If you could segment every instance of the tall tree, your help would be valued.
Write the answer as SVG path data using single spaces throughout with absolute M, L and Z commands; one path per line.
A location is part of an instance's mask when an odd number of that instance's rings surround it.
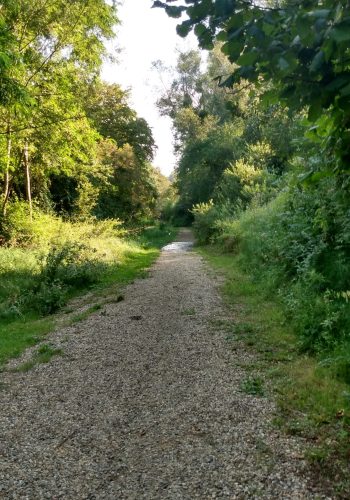
M 41 131 L 46 130 L 46 146 L 49 141 L 49 134 L 57 125 L 84 119 L 84 113 L 78 99 L 98 73 L 105 50 L 103 41 L 113 36 L 113 27 L 116 21 L 115 9 L 103 0 L 76 0 L 72 2 L 41 0 L 31 1 L 27 0 L 15 1 L 9 0 L 3 3 L 1 11 L 2 21 L 11 35 L 11 54 L 16 63 L 8 66 L 7 77 L 12 81 L 17 82 L 24 98 L 19 99 L 17 93 L 12 93 L 0 110 L 0 133 L 7 136 L 7 158 L 2 167 L 4 172 L 3 211 L 6 212 L 6 204 L 9 198 L 11 178 L 17 172 L 11 172 L 25 162 L 27 176 L 29 176 L 29 165 L 33 165 L 32 153 L 37 154 L 40 149 L 36 138 L 42 136 Z M 27 188 L 27 198 L 32 197 Z M 31 186 L 27 178 L 26 187 Z M 46 155 L 42 149 L 41 158 Z
M 258 84 L 262 81 L 272 81 L 275 87 L 266 93 L 266 99 L 280 100 L 295 110 L 308 109 L 309 120 L 316 124 L 311 133 L 333 157 L 322 173 L 309 172 L 314 179 L 330 175 L 335 172 L 340 175 L 349 173 L 350 146 L 348 141 L 350 122 L 349 114 L 350 104 L 350 63 L 349 52 L 350 30 L 349 0 L 320 0 L 268 2 L 258 2 L 243 0 L 195 0 L 177 1 L 168 0 L 164 2 L 156 0 L 154 6 L 164 8 L 171 17 L 180 17 L 186 13 L 186 18 L 177 28 L 179 35 L 185 36 L 193 29 L 202 48 L 212 49 L 215 40 L 223 42 L 222 50 L 235 66 L 233 71 L 221 79 L 221 85 L 231 87 L 244 80 Z M 344 175 L 344 184 L 348 184 L 349 175 Z
M 101 217 L 121 217 L 128 220 L 135 219 L 144 215 L 150 215 L 155 206 L 158 193 L 154 170 L 150 163 L 153 158 L 155 144 L 151 130 L 146 121 L 138 116 L 128 103 L 128 93 L 122 90 L 118 85 L 99 82 L 94 89 L 86 105 L 87 114 L 95 127 L 104 139 L 99 146 L 99 160 L 108 173 L 108 182 L 103 185 L 96 213 Z

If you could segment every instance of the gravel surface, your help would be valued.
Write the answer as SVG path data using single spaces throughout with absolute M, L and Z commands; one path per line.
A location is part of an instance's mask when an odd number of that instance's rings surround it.
M 305 499 L 326 497 L 312 488 L 301 453 L 304 441 L 282 435 L 270 425 L 275 406 L 266 398 L 250 396 L 239 390 L 246 375 L 241 365 L 254 363 L 254 357 L 240 348 L 233 353 L 228 347 L 224 333 L 213 327 L 216 319 L 227 319 L 230 313 L 226 311 L 220 298 L 216 281 L 198 255 L 183 244 L 164 251 L 146 279 L 140 279 L 125 288 L 125 301 L 107 305 L 82 322 L 55 332 L 49 338 L 50 343 L 63 349 L 64 355 L 53 358 L 50 363 L 38 365 L 27 373 L 2 372 L 0 395 L 0 499 L 193 499 L 228 498 Z M 190 235 L 184 230 L 179 239 L 186 242 Z

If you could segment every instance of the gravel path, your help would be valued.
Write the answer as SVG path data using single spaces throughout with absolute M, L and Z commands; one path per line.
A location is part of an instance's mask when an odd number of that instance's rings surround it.
M 3 373 L 0 394 L 0 497 L 8 499 L 183 499 L 238 498 L 295 499 L 326 498 L 310 487 L 305 466 L 300 454 L 301 441 L 280 435 L 270 424 L 274 409 L 269 399 L 250 396 L 239 391 L 245 376 L 241 363 L 254 363 L 254 358 L 242 349 L 233 353 L 228 349 L 224 333 L 215 329 L 213 320 L 228 317 L 217 290 L 217 283 L 199 256 L 184 246 L 180 252 L 171 248 L 164 252 L 146 279 L 141 279 L 125 288 L 125 301 L 106 306 L 82 322 L 51 334 L 50 341 L 63 348 L 64 354 L 25 373 Z M 183 230 L 179 238 L 186 241 L 190 234 Z

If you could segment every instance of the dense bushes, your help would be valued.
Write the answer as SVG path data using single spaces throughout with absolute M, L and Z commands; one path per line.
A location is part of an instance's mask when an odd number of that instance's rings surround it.
M 239 253 L 241 264 L 261 282 L 268 292 L 279 296 L 285 305 L 287 316 L 293 323 L 300 337 L 302 348 L 311 351 L 329 350 L 350 339 L 350 304 L 349 300 L 350 280 L 350 234 L 349 225 L 350 205 L 345 196 L 340 199 L 336 194 L 335 179 L 328 179 L 313 188 L 292 187 L 267 204 L 231 215 L 212 203 L 195 207 L 194 211 L 195 217 L 194 228 L 200 243 L 215 242 L 228 251 Z
M 329 148 L 320 154 L 321 138 L 316 135 L 327 132 L 308 121 L 306 108 L 297 113 L 261 97 L 263 93 L 272 91 L 272 83 L 262 83 L 256 86 L 243 81 L 236 85 L 232 93 L 222 93 L 222 89 L 213 87 L 210 78 L 215 75 L 230 74 L 234 69 L 226 59 L 219 55 L 219 44 L 210 55 L 207 73 L 193 72 L 185 75 L 181 73 L 175 83 L 187 76 L 193 87 L 191 100 L 184 105 L 180 95 L 187 96 L 187 88 L 178 87 L 178 99 L 173 101 L 170 113 L 178 139 L 179 163 L 175 176 L 175 182 L 179 192 L 178 206 L 194 217 L 193 228 L 199 244 L 215 243 L 222 250 L 236 254 L 238 261 L 267 292 L 283 302 L 288 321 L 293 323 L 302 349 L 312 352 L 335 350 L 350 340 L 350 201 L 348 176 L 332 176 L 331 169 L 338 162 Z M 219 107 L 208 106 L 207 95 L 215 96 Z M 188 121 L 182 120 L 185 108 L 187 118 L 192 116 L 193 129 L 189 132 Z M 178 60 L 191 61 L 191 54 L 182 54 Z M 199 84 L 205 80 L 209 88 L 202 88 Z
M 122 236 L 125 231 L 122 227 L 122 222 L 117 219 L 96 220 L 93 216 L 82 220 L 65 220 L 53 214 L 46 213 L 34 207 L 31 221 L 29 214 L 29 208 L 27 202 L 16 202 L 9 205 L 8 211 L 5 218 L 0 219 L 0 235 L 6 246 L 19 247 L 40 247 L 66 241 L 79 241 L 80 239 L 95 238 L 99 236 Z
M 49 314 L 59 309 L 76 290 L 87 288 L 100 280 L 110 268 L 117 266 L 128 251 L 133 250 L 133 244 L 121 238 L 126 232 L 121 226 L 121 222 L 117 220 L 98 221 L 91 219 L 84 222 L 69 222 L 52 215 L 45 214 L 36 209 L 33 214 L 33 222 L 29 221 L 27 204 L 18 203 L 11 206 L 2 227 L 8 243 L 6 247 L 0 248 L 0 317 L 9 319 L 21 316 L 32 309 L 42 314 Z
M 28 296 L 28 305 L 35 308 L 42 314 L 51 314 L 60 308 L 65 302 L 70 290 L 88 287 L 97 282 L 107 266 L 95 256 L 96 250 L 85 244 L 74 242 L 68 242 L 58 246 L 52 246 L 49 251 L 41 260 L 40 271 L 35 280 L 34 285 Z

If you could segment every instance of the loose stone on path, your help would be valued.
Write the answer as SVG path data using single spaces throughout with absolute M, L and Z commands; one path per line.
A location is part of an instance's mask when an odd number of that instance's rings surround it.
M 82 322 L 52 334 L 49 340 L 63 348 L 65 355 L 55 358 L 48 364 L 38 365 L 28 373 L 2 372 L 3 388 L 0 392 L 0 499 L 187 499 L 234 498 L 296 499 L 327 498 L 313 488 L 301 452 L 304 441 L 282 435 L 270 425 L 275 406 L 268 399 L 246 395 L 239 390 L 246 375 L 241 365 L 255 363 L 254 357 L 239 346 L 233 354 L 225 341 L 225 333 L 213 327 L 213 318 L 227 318 L 230 314 L 224 307 L 215 283 L 200 256 L 190 250 L 191 234 L 185 230 L 180 233 L 179 244 L 165 249 L 146 280 L 141 279 L 125 288 L 124 301 L 109 304 Z

